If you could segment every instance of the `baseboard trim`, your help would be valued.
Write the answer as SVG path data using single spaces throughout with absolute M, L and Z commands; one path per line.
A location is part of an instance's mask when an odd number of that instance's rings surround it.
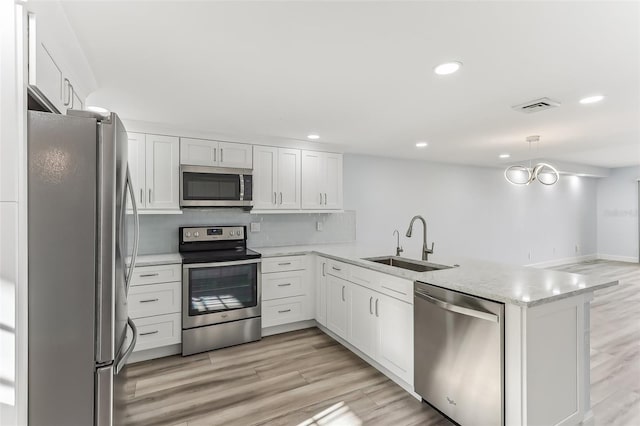
M 597 257 L 598 259 L 614 261 L 626 262 L 633 263 L 639 263 L 639 261 L 637 257 L 627 256 L 611 255 L 607 254 L 598 254 Z
M 590 255 L 577 256 L 551 260 L 547 261 L 540 262 L 524 265 L 530 267 L 541 268 L 545 268 L 563 265 L 565 264 L 582 262 L 599 259 L 599 255 L 593 254 L 588 254 Z
M 309 328 L 316 327 L 316 320 L 306 320 L 302 321 L 280 325 L 268 327 L 262 329 L 262 337 L 265 337 L 273 335 Z
M 131 355 L 125 364 L 132 364 L 153 359 L 165 357 L 174 355 L 181 354 L 182 348 L 181 344 L 175 344 L 171 345 L 134 352 Z

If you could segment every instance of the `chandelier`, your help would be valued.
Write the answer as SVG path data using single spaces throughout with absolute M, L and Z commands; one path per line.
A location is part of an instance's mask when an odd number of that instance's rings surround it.
M 528 167 L 524 165 L 512 165 L 505 170 L 504 175 L 508 182 L 515 185 L 528 185 L 536 180 L 542 184 L 550 186 L 558 182 L 559 178 L 559 172 L 550 164 L 541 162 L 533 166 L 530 158 Z M 541 136 L 536 135 L 525 138 L 529 145 L 529 157 L 531 157 L 531 144 L 539 142 Z

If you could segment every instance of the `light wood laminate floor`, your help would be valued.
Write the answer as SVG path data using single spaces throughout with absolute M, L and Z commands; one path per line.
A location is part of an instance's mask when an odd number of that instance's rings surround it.
M 262 341 L 188 357 L 175 356 L 131 365 L 126 368 L 127 425 L 348 425 L 452 425 L 449 421 L 427 405 L 420 402 L 354 354 L 314 328 L 265 338 Z M 596 273 L 621 280 L 621 285 L 598 292 L 592 306 L 591 361 L 592 403 L 597 425 L 640 425 L 640 266 L 628 263 L 596 261 L 563 266 L 554 269 L 582 273 Z

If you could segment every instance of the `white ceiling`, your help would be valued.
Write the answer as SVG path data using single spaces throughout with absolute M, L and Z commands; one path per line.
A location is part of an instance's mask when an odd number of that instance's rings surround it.
M 304 139 L 308 133 L 318 133 L 323 143 L 338 144 L 347 152 L 493 166 L 511 160 L 497 160 L 498 153 L 510 152 L 513 159 L 527 158 L 526 135 L 542 135 L 537 156 L 605 167 L 616 167 L 640 164 L 640 2 L 270 2 L 64 2 L 64 7 L 97 79 L 99 89 L 90 95 L 88 102 L 118 111 L 125 118 L 254 138 Z M 563 103 L 559 108 L 528 115 L 512 111 L 511 106 L 546 96 Z M 446 77 L 434 75 L 432 67 L 452 59 L 465 63 L 460 72 Z M 579 98 L 600 93 L 607 96 L 600 104 L 579 105 Z M 414 144 L 425 139 L 430 147 L 418 151 Z

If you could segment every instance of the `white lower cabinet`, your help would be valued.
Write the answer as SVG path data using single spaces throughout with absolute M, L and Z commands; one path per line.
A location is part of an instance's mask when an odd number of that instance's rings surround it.
M 377 343 L 376 360 L 383 366 L 388 369 L 409 384 L 413 384 L 414 350 L 413 340 L 414 336 L 413 329 L 413 305 L 379 293 L 377 301 Z
M 318 323 L 326 327 L 326 317 L 327 295 L 327 286 L 326 281 L 327 279 L 326 274 L 327 260 L 318 256 L 316 259 L 316 272 L 315 305 L 315 318 Z
M 168 314 L 135 319 L 133 320 L 138 330 L 138 337 L 134 352 L 166 346 L 181 343 L 181 334 L 182 330 L 180 313 Z
M 265 328 L 293 323 L 314 319 L 314 291 L 309 281 L 310 277 L 307 266 L 308 256 L 302 256 L 292 256 L 268 258 L 263 259 L 261 279 L 262 291 L 262 327 Z
M 377 293 L 359 285 L 350 283 L 350 287 L 349 326 L 349 342 L 361 351 L 375 359 L 378 334 L 377 329 L 378 327 L 376 313 Z
M 343 339 L 348 340 L 349 306 L 349 282 L 337 277 L 328 275 L 326 280 L 327 300 L 326 304 L 327 328 Z

